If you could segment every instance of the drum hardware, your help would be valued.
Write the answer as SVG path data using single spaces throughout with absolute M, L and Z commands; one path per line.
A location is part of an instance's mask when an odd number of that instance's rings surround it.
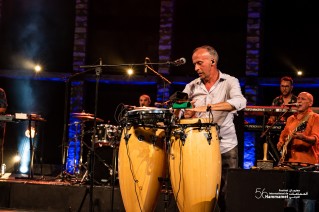
M 94 153 L 95 157 L 93 158 L 97 158 L 100 163 L 107 168 L 111 179 L 113 178 L 114 173 L 116 173 L 116 172 L 111 165 L 107 164 L 103 158 L 98 154 L 95 151 Z M 85 181 L 89 181 L 91 176 L 89 176 L 89 173 L 87 165 L 88 164 L 87 162 L 81 167 L 84 167 L 86 171 L 85 172 L 82 177 L 81 181 L 80 182 L 82 185 Z M 89 152 L 87 158 L 88 156 L 88 161 L 90 158 L 90 154 L 92 154 L 93 153 Z M 98 182 L 94 179 L 92 179 L 96 182 L 94 183 L 100 184 L 100 182 Z M 94 162 L 95 164 L 95 161 Z
M 95 142 L 96 146 L 100 147 L 105 146 L 109 146 L 113 148 L 118 146 L 120 138 L 121 131 L 121 127 L 113 125 L 107 124 L 101 124 L 97 126 L 97 130 Z
M 145 139 L 144 135 L 138 135 L 137 137 L 139 141 L 144 141 Z
M 123 133 L 125 142 L 126 142 L 126 146 L 127 145 L 129 138 L 130 140 L 131 134 L 128 133 L 129 129 L 130 131 L 131 126 L 128 127 L 124 127 Z
M 211 145 L 212 135 L 210 131 L 206 131 L 208 132 L 204 134 L 207 140 L 209 145 Z
M 150 139 L 153 144 L 154 147 L 156 145 L 157 137 L 153 135 L 152 136 L 151 134 Z
M 181 140 L 182 141 L 182 145 L 184 146 L 187 136 L 185 132 L 185 128 L 186 129 L 183 125 L 180 130 L 177 130 L 173 132 L 174 137 L 175 136 L 178 136 Z

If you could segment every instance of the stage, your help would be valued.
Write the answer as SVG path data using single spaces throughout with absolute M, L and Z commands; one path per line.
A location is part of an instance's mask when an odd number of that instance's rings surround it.
M 290 170 L 254 170 L 230 169 L 228 176 L 228 194 L 226 202 L 228 211 L 233 212 L 249 211 L 253 212 L 257 211 L 261 212 L 276 211 L 285 211 L 284 204 L 285 198 L 311 199 L 317 200 L 316 208 L 318 209 L 319 191 L 319 173 L 315 171 L 310 172 Z M 0 211 L 89 211 L 89 185 L 65 181 L 52 177 L 38 178 L 41 176 L 35 176 L 33 180 L 27 179 L 18 179 L 10 173 L 6 173 L 0 180 Z M 98 212 L 115 211 L 125 211 L 119 187 L 115 182 L 115 187 L 108 185 L 95 185 L 93 188 L 93 199 L 94 211 Z M 172 192 L 166 193 L 163 189 L 156 205 L 155 211 L 178 211 Z
M 0 180 L 0 189 L 1 193 L 0 198 L 0 211 L 66 211 L 70 212 L 77 211 L 89 211 L 90 203 L 90 194 L 89 196 L 90 187 L 89 183 L 85 184 L 76 183 L 69 181 L 64 181 L 51 177 L 46 177 L 34 176 L 34 179 L 16 179 L 7 172 Z M 101 185 L 94 185 L 93 190 L 93 204 L 95 212 L 120 211 L 125 211 L 120 192 L 119 186 Z M 157 203 L 155 211 L 165 211 L 164 192 L 162 192 Z M 178 211 L 175 203 L 171 195 L 168 203 L 167 201 L 167 211 Z

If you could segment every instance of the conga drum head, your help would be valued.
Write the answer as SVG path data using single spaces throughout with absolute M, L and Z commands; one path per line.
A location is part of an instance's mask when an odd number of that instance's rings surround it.
M 141 126 L 157 127 L 159 122 L 160 123 L 168 124 L 172 121 L 171 120 L 173 114 L 169 109 L 161 108 L 144 107 L 140 107 L 140 108 L 134 110 L 128 111 L 126 115 L 127 123 L 134 126 L 138 125 Z

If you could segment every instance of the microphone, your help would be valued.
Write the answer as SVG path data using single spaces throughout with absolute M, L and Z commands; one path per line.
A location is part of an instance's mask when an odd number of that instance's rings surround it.
M 144 65 L 145 63 L 144 73 L 147 74 L 147 69 L 148 71 L 147 65 L 146 65 L 148 61 L 149 61 L 151 60 L 147 57 L 145 57 Z
M 299 103 L 292 103 L 290 104 L 286 104 L 283 106 L 291 106 L 289 107 L 293 106 L 298 107 L 299 105 Z
M 171 64 L 175 66 L 179 66 L 185 64 L 186 63 L 186 59 L 182 57 L 183 58 L 180 58 L 172 62 L 168 62 Z

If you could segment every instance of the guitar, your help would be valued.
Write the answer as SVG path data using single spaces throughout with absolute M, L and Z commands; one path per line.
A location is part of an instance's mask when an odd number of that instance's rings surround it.
M 279 163 L 283 163 L 288 150 L 288 146 L 293 137 L 293 134 L 296 132 L 303 132 L 305 129 L 307 125 L 307 121 L 304 121 L 300 123 L 293 131 L 293 132 L 288 135 L 284 144 L 282 148 L 282 152 L 281 153 L 282 155 L 280 159 Z

